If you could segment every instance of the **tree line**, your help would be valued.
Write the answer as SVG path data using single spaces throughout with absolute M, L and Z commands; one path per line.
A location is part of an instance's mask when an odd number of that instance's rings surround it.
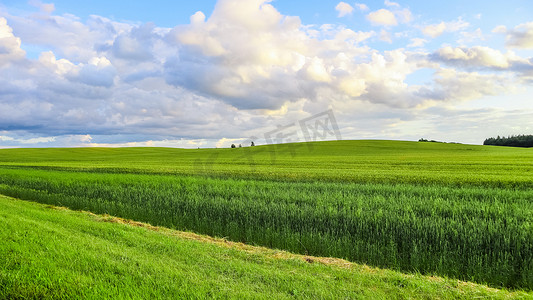
M 236 148 L 238 147 L 234 144 L 231 144 L 231 148 Z M 255 146 L 255 143 L 252 141 L 250 146 Z M 239 143 L 238 148 L 242 148 L 242 144 L 240 144 Z
M 533 147 L 533 135 L 517 135 L 515 136 L 503 137 L 497 136 L 495 139 L 494 137 L 488 138 L 484 141 L 483 145 L 494 145 L 501 146 L 524 147 Z

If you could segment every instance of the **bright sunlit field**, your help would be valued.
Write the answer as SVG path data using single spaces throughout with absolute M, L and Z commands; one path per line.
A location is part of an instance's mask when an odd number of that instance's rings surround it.
M 71 299 L 75 298 L 92 299 L 194 299 L 217 298 L 240 299 L 343 299 L 347 298 L 402 299 L 432 299 L 483 298 L 500 299 L 533 297 L 531 293 L 493 289 L 486 286 L 432 276 L 410 275 L 388 270 L 373 268 L 336 259 L 301 256 L 282 251 L 244 245 L 185 232 L 176 231 L 108 216 L 100 216 L 85 212 L 74 212 L 63 208 L 28 202 L 0 196 L 0 257 L 0 299 Z
M 301 254 L 342 258 L 354 262 L 401 271 L 443 276 L 501 287 L 532 290 L 533 283 L 533 150 L 454 144 L 387 141 L 336 141 L 305 144 L 273 145 L 231 149 L 108 148 L 58 149 L 21 149 L 0 151 L 0 193 L 18 198 L 131 219 L 165 227 L 221 237 L 234 241 L 286 250 Z
M 114 1 L 0 0 L 0 299 L 361 299 L 533 298 L 533 5 L 533 0 L 482 1 L 472 0 L 423 1 L 418 0 L 347 1 L 343 0 L 276 0 Z M 175 235 L 195 235 L 195 244 L 160 236 L 162 231 Z M 228 252 L 212 246 L 207 241 L 239 248 Z M 289 261 L 271 255 L 291 256 Z

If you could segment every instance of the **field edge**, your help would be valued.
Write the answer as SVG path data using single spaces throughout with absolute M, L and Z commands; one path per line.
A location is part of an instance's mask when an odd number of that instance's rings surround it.
M 43 211 L 63 213 L 73 216 L 88 216 L 94 222 L 110 223 L 114 226 L 120 226 L 135 227 L 169 237 L 210 244 L 220 248 L 232 249 L 243 252 L 247 255 L 257 255 L 264 258 L 290 262 L 296 260 L 309 265 L 323 265 L 334 270 L 347 270 L 351 272 L 358 272 L 372 278 L 388 279 L 393 278 L 399 282 L 423 281 L 433 286 L 437 285 L 441 288 L 457 293 L 463 296 L 482 293 L 482 297 L 493 297 L 504 298 L 513 297 L 533 298 L 533 294 L 521 290 L 511 291 L 504 289 L 499 289 L 454 279 L 416 274 L 401 273 L 396 271 L 371 267 L 336 258 L 318 257 L 296 254 L 286 251 L 228 241 L 229 240 L 188 232 L 180 231 L 122 218 L 115 217 L 108 215 L 100 215 L 85 211 L 76 211 L 63 207 L 37 203 L 32 201 L 22 200 L 0 194 L 0 199 L 23 205 L 27 204 Z M 410 298 L 416 295 L 409 295 Z

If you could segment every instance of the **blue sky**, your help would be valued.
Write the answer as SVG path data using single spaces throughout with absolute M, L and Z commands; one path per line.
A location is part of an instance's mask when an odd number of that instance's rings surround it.
M 157 146 L 184 147 L 223 147 L 255 137 L 257 144 L 265 143 L 265 132 L 332 109 L 344 139 L 386 139 L 415 140 L 425 138 L 479 144 L 488 136 L 533 133 L 533 108 L 530 96 L 533 92 L 533 1 L 348 1 L 230 0 L 208 1 L 21 1 L 3 0 L 0 5 L 0 147 Z
M 138 23 L 154 22 L 159 26 L 170 27 L 187 22 L 190 16 L 199 10 L 209 12 L 213 10 L 216 1 L 111 1 L 96 0 L 84 1 L 78 1 L 61 0 L 50 2 L 54 4 L 54 14 L 72 14 L 86 20 L 90 15 L 98 15 L 118 21 L 126 21 Z M 4 0 L 2 4 L 11 11 L 23 14 L 34 13 L 36 1 Z

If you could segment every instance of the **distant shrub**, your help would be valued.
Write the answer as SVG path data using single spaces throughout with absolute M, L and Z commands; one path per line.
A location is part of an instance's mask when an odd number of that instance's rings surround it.
M 433 140 L 429 140 L 422 138 L 418 140 L 420 141 L 418 142 L 426 142 L 441 143 L 445 143 L 445 142 Z
M 235 144 L 231 144 L 231 148 L 236 148 L 236 145 Z

